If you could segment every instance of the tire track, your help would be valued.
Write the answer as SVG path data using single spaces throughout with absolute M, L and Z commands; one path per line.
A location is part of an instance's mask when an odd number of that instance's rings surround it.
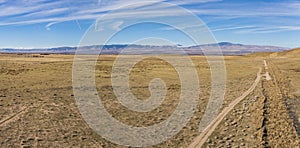
M 7 123 L 20 116 L 20 115 L 25 113 L 28 112 L 29 109 L 32 108 L 36 108 L 34 107 L 39 108 L 44 104 L 40 104 L 40 105 L 33 106 L 31 107 L 27 107 L 23 106 L 21 110 L 14 114 L 0 121 L 0 126 L 1 126 Z
M 15 118 L 16 118 L 20 115 L 24 113 L 25 113 L 28 108 L 27 107 L 23 107 L 23 109 L 22 109 L 16 113 L 6 118 L 1 121 L 0 122 L 0 126 L 2 126 L 2 125 L 7 123 L 11 121 Z
M 209 137 L 224 118 L 235 106 L 252 92 L 253 92 L 256 87 L 260 81 L 261 77 L 262 68 L 259 68 L 259 70 L 257 74 L 257 78 L 256 79 L 250 88 L 239 97 L 229 104 L 229 106 L 224 109 L 223 110 L 207 127 L 208 128 L 204 129 L 202 133 L 194 139 L 194 141 L 190 144 L 188 148 L 200 148 L 206 142 Z

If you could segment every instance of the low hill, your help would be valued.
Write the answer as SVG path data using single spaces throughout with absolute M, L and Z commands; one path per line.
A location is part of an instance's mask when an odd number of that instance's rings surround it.
M 296 48 L 291 50 L 290 50 L 277 53 L 276 56 L 289 57 L 300 57 L 300 48 Z M 275 55 L 274 53 L 273 55 Z

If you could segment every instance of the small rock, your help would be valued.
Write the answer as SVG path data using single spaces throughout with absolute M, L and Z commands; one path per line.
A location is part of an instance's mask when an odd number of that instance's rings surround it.
M 239 119 L 239 121 L 243 119 L 243 116 L 239 116 L 238 121 Z
M 223 140 L 229 140 L 231 138 L 227 137 L 224 137 Z
M 231 143 L 227 141 L 226 143 L 226 147 L 230 148 L 231 147 Z
M 229 136 L 230 138 L 235 137 L 235 135 L 230 134 Z
M 236 125 L 237 123 L 238 122 L 235 121 L 231 122 L 231 125 Z
M 38 137 L 36 137 L 36 140 L 39 141 L 43 141 L 43 139 Z
M 229 125 L 226 121 L 225 124 L 226 127 L 229 126 Z

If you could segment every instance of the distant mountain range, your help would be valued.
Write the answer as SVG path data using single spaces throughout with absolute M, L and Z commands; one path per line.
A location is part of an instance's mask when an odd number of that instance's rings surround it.
M 0 53 L 26 53 L 49 54 L 75 54 L 76 50 L 82 54 L 94 54 L 98 53 L 100 49 L 102 49 L 101 54 L 148 54 L 170 54 L 179 53 L 175 51 L 185 51 L 186 54 L 193 55 L 203 55 L 204 53 L 215 54 L 213 53 L 219 54 L 220 49 L 224 55 L 243 55 L 252 53 L 263 52 L 279 52 L 289 50 L 289 48 L 273 46 L 246 45 L 240 44 L 236 44 L 228 42 L 221 42 L 216 44 L 207 44 L 195 46 L 186 47 L 176 46 L 162 46 L 140 45 L 103 45 L 83 46 L 78 48 L 76 47 L 59 47 L 55 48 L 33 49 L 16 49 L 10 48 L 0 49 Z

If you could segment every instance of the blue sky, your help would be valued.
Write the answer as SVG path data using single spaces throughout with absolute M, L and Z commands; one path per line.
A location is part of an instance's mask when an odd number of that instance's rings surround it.
M 156 0 L 151 3 L 140 3 L 144 0 L 60 0 L 0 0 L 0 48 L 12 47 L 15 48 L 33 48 L 46 47 L 69 46 L 77 46 L 87 30 L 103 16 L 115 11 L 119 12 L 111 18 L 110 22 L 103 26 L 102 30 L 113 30 L 121 32 L 108 42 L 108 44 L 129 43 L 139 43 L 137 41 L 143 38 L 152 37 L 163 38 L 177 44 L 181 44 L 187 46 L 194 45 L 190 40 L 179 31 L 167 25 L 149 23 L 136 25 L 120 30 L 127 20 L 132 20 L 134 18 L 142 18 L 165 17 L 169 19 L 183 15 L 166 7 L 159 7 L 158 3 L 162 3 L 166 2 L 178 5 L 197 15 L 207 26 L 215 37 L 217 42 L 227 41 L 236 43 L 262 45 L 271 45 L 289 47 L 300 47 L 300 0 L 253 0 L 249 1 L 241 0 Z M 186 27 L 195 28 L 199 26 L 184 22 L 184 16 L 182 16 L 182 21 L 177 21 Z M 132 4 L 138 4 L 124 9 L 122 8 Z M 153 43 L 149 42 L 149 44 L 162 44 L 165 42 L 159 42 Z M 95 40 L 89 44 L 97 44 L 97 40 Z

